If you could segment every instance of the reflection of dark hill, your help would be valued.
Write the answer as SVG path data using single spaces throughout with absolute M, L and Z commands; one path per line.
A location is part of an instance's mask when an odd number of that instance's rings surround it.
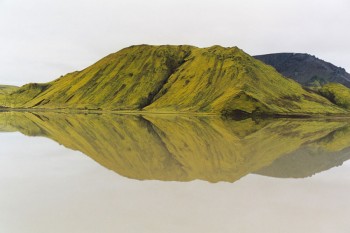
M 337 152 L 330 152 L 325 150 L 321 148 L 315 148 L 311 146 L 307 146 L 309 147 L 302 148 L 294 152 L 284 156 L 278 159 L 273 163 L 269 166 L 262 169 L 255 173 L 261 175 L 282 178 L 303 178 L 311 176 L 315 174 L 329 169 L 333 167 L 342 165 L 344 161 L 350 159 L 350 147 L 345 150 Z
M 301 148 L 278 159 L 269 166 L 262 169 L 255 173 L 262 175 L 283 178 L 302 178 L 311 176 L 319 172 L 329 169 L 333 167 L 342 165 L 344 161 L 350 159 L 350 128 L 348 124 L 347 126 L 339 128 L 335 130 L 323 137 L 313 142 L 301 147 Z
M 254 122 L 250 119 L 239 121 L 222 120 L 217 117 L 201 117 L 173 115 L 169 116 L 161 115 L 96 115 L 44 113 L 1 113 L 0 118 L 0 127 L 13 127 L 27 135 L 48 137 L 71 149 L 79 150 L 107 168 L 112 170 L 125 177 L 142 180 L 148 179 L 186 181 L 200 179 L 212 182 L 225 181 L 232 182 L 252 172 L 258 171 L 274 162 L 278 158 L 296 151 L 303 145 L 321 141 L 336 129 L 345 127 L 348 123 L 342 122 L 302 121 L 298 120 L 282 120 Z M 339 164 L 337 159 L 331 164 L 327 168 Z M 334 150 L 343 149 L 346 143 L 344 145 L 335 147 Z M 324 143 L 331 148 L 334 142 Z

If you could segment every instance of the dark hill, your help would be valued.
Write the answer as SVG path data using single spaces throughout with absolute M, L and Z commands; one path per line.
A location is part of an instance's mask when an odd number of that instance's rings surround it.
M 300 53 L 277 53 L 275 54 L 270 54 L 254 56 L 255 58 L 260 60 L 267 64 L 272 66 L 279 72 L 285 76 L 293 79 L 303 85 L 308 86 L 314 86 L 318 87 L 330 82 L 340 83 L 350 88 L 350 74 L 345 71 L 345 69 L 336 66 L 328 62 L 322 60 L 314 56 L 308 54 Z

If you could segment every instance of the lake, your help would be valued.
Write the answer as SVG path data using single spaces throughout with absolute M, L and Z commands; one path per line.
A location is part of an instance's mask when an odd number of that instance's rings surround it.
M 0 116 L 0 232 L 11 233 L 94 233 L 98 232 L 155 233 L 196 233 L 236 232 L 243 233 L 261 232 L 272 233 L 293 233 L 297 232 L 318 233 L 344 233 L 350 230 L 350 201 L 348 197 L 350 193 L 350 124 L 346 120 L 298 119 L 255 119 L 231 120 L 213 116 L 114 114 L 77 114 L 42 112 L 2 112 Z

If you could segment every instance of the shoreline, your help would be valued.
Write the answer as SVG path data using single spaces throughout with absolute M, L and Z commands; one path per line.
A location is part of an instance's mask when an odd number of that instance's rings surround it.
M 203 116 L 220 117 L 233 120 L 250 118 L 257 119 L 280 119 L 284 118 L 289 119 L 293 118 L 296 119 L 350 119 L 350 113 L 338 114 L 332 114 L 328 113 L 322 114 L 298 113 L 272 113 L 270 114 L 264 113 L 257 115 L 248 113 L 244 115 L 226 115 L 219 113 L 198 112 L 170 111 L 157 111 L 135 110 L 110 110 L 88 109 L 53 109 L 35 108 L 37 109 L 29 108 L 0 108 L 0 113 L 5 112 L 27 112 L 32 113 L 39 112 L 70 114 L 105 114 L 128 115 L 178 115 L 199 116 Z

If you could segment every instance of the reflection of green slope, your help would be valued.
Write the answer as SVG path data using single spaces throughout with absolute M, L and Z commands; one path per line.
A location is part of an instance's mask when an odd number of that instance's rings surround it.
M 233 182 L 249 173 L 258 171 L 284 155 L 296 151 L 303 145 L 321 140 L 338 128 L 344 128 L 347 123 L 341 122 L 303 121 L 297 120 L 274 120 L 255 122 L 250 119 L 242 121 L 234 121 L 222 120 L 217 117 L 199 117 L 180 115 L 147 115 L 143 116 L 135 115 L 98 115 L 43 113 L 0 113 L 0 126 L 14 127 L 25 134 L 34 136 L 38 135 L 50 138 L 71 149 L 78 150 L 89 156 L 102 165 L 126 177 L 142 180 L 148 179 L 186 181 L 200 179 L 212 182 L 225 181 Z M 338 165 L 337 159 L 333 164 Z
M 89 115 L 72 115 L 53 114 L 47 115 L 50 121 L 40 122 L 35 119 L 42 127 L 47 132 L 47 136 L 71 149 L 78 150 L 89 156 L 104 166 L 126 177 L 134 178 L 137 172 L 137 179 L 159 179 L 159 176 L 166 180 L 171 180 L 173 176 L 181 179 L 185 179 L 186 175 L 181 166 L 171 155 L 166 149 L 156 133 L 152 131 L 152 126 L 140 116 L 117 116 L 109 115 L 105 116 Z
M 317 142 L 320 146 L 326 150 L 331 151 L 339 151 L 349 147 L 350 143 L 350 125 L 348 124 L 343 127 L 337 129 L 333 131 L 324 137 L 319 139 Z
M 5 125 L 0 125 L 0 132 L 14 132 L 18 130 L 14 127 Z
M 339 127 L 345 123 L 338 122 L 328 122 L 308 121 L 310 122 L 284 120 L 256 123 L 250 119 L 243 121 L 223 121 L 216 118 L 204 118 L 197 122 L 193 121 L 199 119 L 188 119 L 176 120 L 167 118 L 153 117 L 146 116 L 153 124 L 163 139 L 168 149 L 185 168 L 189 175 L 194 179 L 198 178 L 206 180 L 215 181 L 225 180 L 233 182 L 236 179 L 270 164 L 279 157 L 287 153 L 297 150 L 302 144 L 316 140 L 332 131 L 334 127 Z M 174 121 L 179 123 L 174 125 Z
M 42 128 L 35 123 L 36 122 L 27 117 L 28 116 L 32 116 L 30 117 L 35 118 L 36 114 L 32 114 L 24 113 L 22 114 L 10 112 L 2 112 L 4 113 L 0 113 L 0 126 L 1 132 L 11 132 L 18 131 L 24 134 L 24 135 L 33 136 L 45 136 L 45 132 L 42 132 Z

